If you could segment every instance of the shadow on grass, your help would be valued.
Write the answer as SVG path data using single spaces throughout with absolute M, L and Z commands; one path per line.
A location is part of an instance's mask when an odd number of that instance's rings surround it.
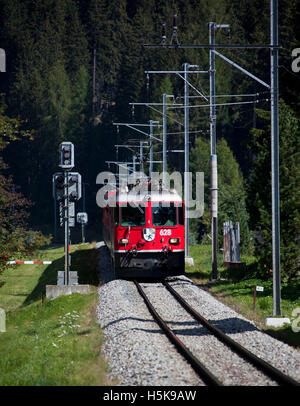
M 98 258 L 96 249 L 85 249 L 83 250 L 78 250 L 71 254 L 71 271 L 77 271 L 78 275 L 78 284 L 87 284 L 95 286 L 99 286 L 99 279 L 96 267 Z M 24 306 L 44 298 L 46 294 L 46 285 L 57 285 L 57 271 L 64 271 L 64 267 L 65 257 L 63 256 L 51 262 L 53 263 L 47 267 L 39 279 L 37 284 L 30 294 L 27 297 L 23 303 Z
M 257 262 L 253 262 L 249 264 L 246 264 L 242 262 L 239 266 L 230 266 L 226 268 L 225 269 L 222 273 L 222 276 L 228 279 L 233 282 L 239 282 L 244 280 L 257 278 L 260 279 L 260 276 L 258 275 Z
M 273 285 L 272 278 L 267 279 L 263 280 L 263 279 L 256 278 L 252 275 L 246 279 L 244 278 L 240 280 L 237 279 L 235 280 L 220 281 L 216 284 L 224 289 L 224 293 L 228 296 L 236 297 L 237 296 L 252 296 L 253 292 L 254 286 L 258 285 L 262 285 L 264 287 L 264 291 L 260 293 L 260 297 L 264 297 L 273 296 Z M 282 283 L 281 288 L 281 299 L 293 302 L 297 301 L 299 299 L 300 285 L 300 281 L 294 281 L 287 284 Z
M 290 300 L 295 301 L 298 299 L 299 299 L 300 285 L 300 280 L 296 281 L 287 285 L 283 285 L 281 291 L 281 293 L 282 299 L 286 299 Z
M 198 279 L 208 279 L 210 276 L 207 272 L 203 271 L 197 271 L 195 272 L 191 270 L 190 272 L 188 267 L 186 267 L 185 272 L 186 272 L 186 276 L 191 277 Z
M 60 244 L 51 243 L 50 245 L 46 245 L 39 248 L 39 251 L 52 250 L 59 248 L 60 248 L 64 245 Z
M 291 326 L 287 326 L 285 327 L 284 327 L 279 330 L 268 329 L 264 329 L 264 332 L 271 336 L 272 337 L 282 341 L 294 347 L 299 348 L 300 348 L 300 337 L 298 333 L 294 333 L 291 328 Z

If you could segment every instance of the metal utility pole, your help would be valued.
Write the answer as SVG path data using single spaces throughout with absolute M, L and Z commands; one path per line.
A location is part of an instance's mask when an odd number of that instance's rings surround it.
M 153 134 L 153 121 L 151 120 L 149 121 L 150 125 L 150 135 L 149 133 L 150 141 L 150 152 L 149 161 L 150 159 L 149 166 L 149 174 L 150 178 L 152 177 L 153 167 L 153 142 L 152 138 Z
M 166 182 L 167 160 L 167 135 L 166 137 L 167 131 L 167 117 L 166 113 L 167 105 L 166 107 L 167 98 L 167 94 L 163 94 L 163 183 L 165 186 Z
M 163 94 L 163 185 L 166 185 L 167 163 L 167 98 L 174 98 L 174 95 Z
M 216 93 L 215 76 L 216 72 L 215 65 L 215 56 L 214 49 L 210 47 L 209 53 L 210 71 L 209 69 L 210 83 L 210 123 L 211 167 L 211 220 L 212 242 L 212 273 L 211 275 L 212 279 L 217 279 L 218 275 L 218 265 L 217 261 L 218 243 L 218 191 L 217 168 L 216 136 L 216 112 L 215 99 Z M 213 46 L 215 45 L 215 31 L 219 28 L 229 28 L 229 25 L 219 25 L 214 22 L 210 22 L 208 25 L 209 29 L 209 44 Z
M 184 181 L 184 185 L 185 217 L 185 257 L 189 257 L 189 199 L 190 195 L 189 172 L 189 79 L 189 68 L 198 68 L 198 65 L 191 65 L 187 63 L 184 63 L 184 127 L 185 141 L 184 156 L 185 166 Z
M 211 166 L 211 221 L 212 243 L 212 279 L 217 279 L 218 275 L 217 255 L 218 249 L 218 201 L 217 168 L 216 141 L 216 117 L 215 96 L 216 92 L 215 85 L 215 56 L 211 48 L 209 51 L 210 73 L 210 124 Z M 211 22 L 209 25 L 209 41 L 210 45 L 215 45 L 215 23 Z
M 209 51 L 209 59 L 210 67 L 209 71 L 210 83 L 210 125 L 211 147 L 211 155 L 216 155 L 216 117 L 215 96 L 216 92 L 215 85 L 215 56 L 211 48 Z M 216 23 L 210 21 L 209 26 L 209 41 L 210 45 L 215 45 L 215 35 Z
M 147 142 L 145 141 L 140 141 L 140 172 L 144 173 L 144 167 L 143 152 L 143 144 L 146 143 L 147 145 Z
M 70 254 L 69 250 L 70 242 L 70 237 L 69 216 L 69 174 L 68 170 L 64 170 L 64 193 L 65 197 L 64 202 L 64 214 L 65 242 L 65 285 L 69 285 L 70 277 Z
M 150 159 L 149 166 L 149 174 L 150 178 L 151 178 L 153 170 L 153 124 L 158 123 L 159 123 L 159 121 L 149 120 L 150 128 L 150 135 L 149 133 L 150 141 L 150 152 L 149 161 Z
M 188 216 L 189 204 L 189 191 L 190 187 L 189 182 L 189 94 L 188 77 L 188 73 L 190 65 L 188 63 L 184 63 L 184 81 L 185 79 L 184 86 L 184 125 L 185 141 L 184 156 L 185 166 L 184 181 L 184 185 L 185 217 L 185 256 L 188 257 L 189 255 L 189 220 Z
M 280 288 L 281 284 L 280 271 L 280 207 L 279 184 L 279 121 L 278 98 L 278 90 L 279 86 L 278 81 L 278 58 L 279 54 L 278 45 L 278 0 L 271 0 L 271 11 L 270 15 L 271 25 L 271 45 L 275 46 L 271 50 L 271 133 L 271 159 L 272 175 L 272 251 L 273 273 L 273 315 L 281 315 L 281 295 Z

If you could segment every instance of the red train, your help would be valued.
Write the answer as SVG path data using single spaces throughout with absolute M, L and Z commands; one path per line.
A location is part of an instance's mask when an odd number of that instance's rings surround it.
M 119 278 L 126 277 L 162 277 L 184 274 L 185 261 L 184 230 L 184 202 L 175 190 L 164 190 L 150 191 L 141 194 L 137 197 L 132 197 L 133 193 L 126 188 L 117 189 L 107 195 L 107 206 L 103 208 L 103 237 L 111 255 L 115 276 Z

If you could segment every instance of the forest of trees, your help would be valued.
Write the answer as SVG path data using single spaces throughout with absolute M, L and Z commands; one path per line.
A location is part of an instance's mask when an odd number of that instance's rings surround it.
M 5 49 L 7 61 L 6 73 L 0 73 L 0 126 L 1 142 L 5 141 L 7 125 L 14 129 L 14 134 L 0 151 L 0 217 L 2 205 L 14 205 L 14 214 L 20 209 L 28 211 L 27 224 L 35 229 L 52 231 L 53 219 L 52 176 L 58 169 L 58 146 L 63 141 L 72 141 L 75 146 L 76 171 L 80 172 L 86 185 L 86 204 L 90 222 L 99 226 L 99 211 L 95 198 L 97 192 L 96 175 L 107 168 L 105 160 L 116 160 L 115 145 L 140 136 L 126 128 L 113 126 L 113 121 L 147 123 L 150 119 L 161 120 L 161 115 L 153 109 L 136 106 L 134 110 L 130 107 L 129 102 L 161 102 L 163 93 L 175 94 L 177 103 L 182 101 L 184 85 L 183 80 L 175 75 L 145 75 L 145 70 L 179 70 L 185 62 L 198 65 L 201 70 L 209 69 L 208 51 L 204 49 L 146 49 L 143 44 L 161 44 L 161 23 L 167 23 L 167 44 L 171 39 L 173 14 L 178 13 L 178 41 L 183 44 L 208 44 L 207 22 L 230 23 L 231 31 L 221 30 L 216 33 L 216 42 L 224 44 L 270 44 L 270 0 L 263 0 L 126 0 L 0 0 L 0 48 Z M 216 86 L 218 95 L 254 95 L 246 97 L 221 97 L 216 100 L 221 103 L 259 100 L 259 103 L 217 107 L 217 128 L 220 187 L 220 230 L 224 220 L 241 221 L 243 249 L 247 251 L 258 233 L 260 238 L 255 251 L 260 260 L 262 275 L 270 270 L 271 203 L 269 94 L 267 90 L 217 57 L 216 64 Z M 280 152 L 282 244 L 284 275 L 293 278 L 299 276 L 300 195 L 300 167 L 298 134 L 300 111 L 300 74 L 292 71 L 292 50 L 300 46 L 299 1 L 279 0 L 280 76 Z M 191 167 L 193 171 L 204 171 L 206 178 L 206 211 L 203 218 L 193 225 L 193 231 L 198 241 L 208 232 L 209 197 L 209 110 L 205 108 L 191 108 L 190 116 Z M 221 52 L 266 82 L 270 82 L 270 50 L 226 50 Z M 169 110 L 168 131 L 168 149 L 182 149 L 184 145 L 183 110 Z M 168 158 L 168 169 L 183 171 L 184 165 L 183 154 L 169 153 Z M 201 75 L 193 75 L 192 82 L 202 93 L 209 94 L 209 79 Z M 2 246 L 12 226 L 3 224 L 1 234 Z M 118 158 L 122 160 L 133 159 L 129 152 L 120 149 Z M 155 145 L 156 158 L 160 158 L 160 145 Z M 191 104 L 200 104 L 204 100 L 191 98 Z

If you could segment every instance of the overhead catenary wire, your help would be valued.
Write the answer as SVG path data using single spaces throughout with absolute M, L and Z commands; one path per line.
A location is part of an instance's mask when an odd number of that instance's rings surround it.
M 176 74 L 194 90 L 199 94 L 199 97 L 201 97 L 205 99 L 207 102 L 209 99 L 209 97 L 203 94 L 188 81 L 181 75 L 177 72 Z
M 178 121 L 170 116 L 166 114 L 166 118 L 167 117 L 178 124 L 182 126 L 184 126 L 184 124 Z M 161 111 L 157 109 L 152 106 L 149 105 L 148 107 L 157 112 L 163 116 L 164 115 Z
M 190 134 L 201 133 L 203 133 L 204 134 L 209 132 L 209 130 L 200 130 L 196 131 L 189 131 Z M 165 134 L 169 135 L 173 135 L 184 134 L 184 131 L 180 131 L 178 132 L 168 132 Z M 156 134 L 159 135 L 163 135 L 162 133 L 158 133 L 160 134 Z
M 216 106 L 214 107 L 223 106 L 239 105 L 252 104 L 256 104 L 262 102 L 267 102 L 271 100 L 267 99 L 262 99 L 260 100 L 251 101 L 241 102 L 221 103 L 215 104 L 209 104 L 191 105 L 187 107 L 190 108 L 196 108 L 207 107 Z M 174 107 L 170 107 L 170 109 L 179 109 L 184 107 L 175 106 Z
M 194 44 L 168 45 L 148 44 L 144 44 L 142 45 L 146 48 L 159 49 L 157 48 L 176 49 L 219 49 L 217 48 L 224 49 L 278 49 L 276 50 L 282 49 L 282 45 L 266 44 L 245 45 L 231 44 Z
M 249 94 L 232 94 L 220 95 L 216 95 L 215 98 L 221 98 L 230 97 L 234 98 L 245 97 L 251 97 L 260 96 L 262 94 L 271 93 L 267 91 L 266 92 L 262 92 Z M 203 98 L 200 96 L 196 96 L 192 95 L 194 96 L 189 96 L 189 98 Z M 177 96 L 177 98 L 184 98 L 184 96 Z
M 220 106 L 218 107 L 225 106 L 243 105 L 248 104 L 257 104 L 261 102 L 269 101 L 269 99 L 262 99 L 258 100 L 255 100 L 243 102 L 238 102 L 222 103 L 214 104 L 215 107 Z M 266 91 L 253 94 L 255 93 L 250 94 L 234 95 L 218 95 L 215 97 L 253 97 L 262 94 L 270 93 Z M 153 104 L 149 103 L 143 103 L 143 105 L 145 105 L 162 115 L 164 114 L 159 110 L 153 107 Z M 176 109 L 185 108 L 183 107 L 185 106 L 172 104 L 167 107 L 170 109 Z M 200 105 L 190 105 L 189 108 L 207 107 L 211 107 L 211 103 L 206 105 L 202 104 Z M 166 115 L 167 117 L 176 123 L 182 126 L 184 126 L 183 124 L 175 119 L 169 115 Z M 189 133 L 193 134 L 200 133 L 207 133 L 207 131 L 203 130 L 200 130 L 196 131 L 190 131 Z M 167 133 L 167 135 L 171 135 L 182 134 L 185 132 L 169 132 L 171 133 Z M 158 136 L 162 135 L 162 133 L 159 133 Z M 132 103 L 135 104 L 139 105 L 139 103 Z M 196 97 L 202 97 L 200 96 L 193 96 Z M 141 102 L 140 105 L 142 104 Z
M 214 104 L 213 106 L 219 107 L 224 106 L 243 105 L 250 104 L 257 104 L 261 102 L 267 102 L 270 100 L 268 99 L 262 99 L 258 100 L 255 100 L 243 102 L 238 102 L 222 103 Z M 202 104 L 198 105 L 191 105 L 187 108 L 194 108 L 211 107 L 211 104 Z M 160 114 L 163 115 L 163 113 L 159 110 L 155 108 L 150 104 L 146 103 L 142 104 L 145 105 Z M 177 105 L 179 106 L 173 105 L 168 107 L 168 109 L 172 109 L 173 110 L 178 109 L 182 109 L 185 107 L 183 106 Z M 184 126 L 184 124 L 178 121 L 169 115 L 166 115 L 167 117 L 178 124 L 182 126 Z M 178 132 L 176 133 L 168 133 L 168 135 L 179 134 L 184 132 Z M 204 131 L 202 130 L 198 130 L 200 131 L 189 132 L 192 133 L 200 133 Z M 255 94 L 248 95 L 250 96 L 248 97 L 257 95 L 261 93 L 257 93 Z M 223 95 L 219 95 L 219 97 L 223 97 Z M 232 97 L 236 97 L 238 96 L 232 95 Z M 270 93 L 268 92 L 261 92 L 264 93 Z M 162 135 L 161 132 L 160 134 L 156 134 L 158 135 Z

